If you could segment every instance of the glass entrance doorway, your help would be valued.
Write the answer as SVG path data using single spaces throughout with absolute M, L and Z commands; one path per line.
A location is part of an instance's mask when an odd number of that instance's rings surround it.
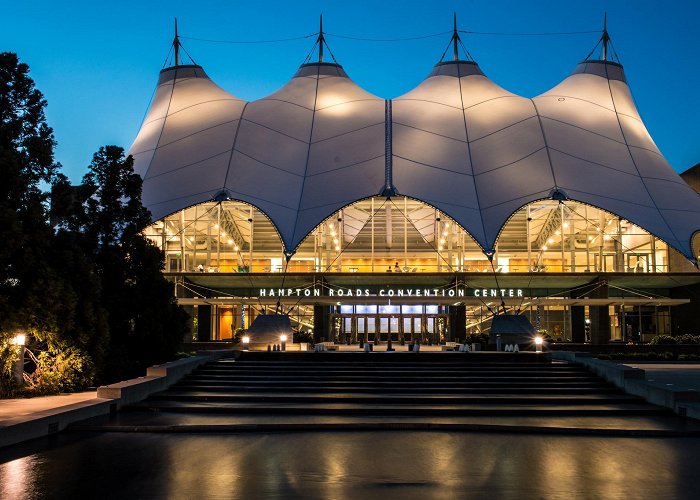
M 425 344 L 432 343 L 439 343 L 444 341 L 449 327 L 448 323 L 449 319 L 445 306 L 429 305 L 393 305 L 389 306 L 365 305 L 348 305 L 339 307 L 340 312 L 331 315 L 331 322 L 335 343 L 357 343 L 361 341 L 380 342 L 387 342 L 390 337 L 393 342 L 402 342 L 411 343 L 417 341 Z

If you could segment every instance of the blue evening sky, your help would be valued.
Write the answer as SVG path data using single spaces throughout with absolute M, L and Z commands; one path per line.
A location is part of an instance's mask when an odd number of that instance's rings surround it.
M 267 40 L 307 35 L 317 31 L 319 13 L 323 12 L 329 45 L 354 82 L 385 99 L 399 96 L 417 85 L 426 76 L 449 42 L 449 35 L 392 43 L 349 40 L 332 34 L 371 38 L 402 38 L 450 31 L 453 11 L 457 11 L 460 29 L 485 32 L 565 32 L 601 29 L 603 14 L 607 9 L 609 31 L 628 78 L 639 109 L 655 141 L 675 169 L 680 172 L 700 162 L 700 99 L 697 90 L 700 79 L 700 41 L 697 36 L 700 2 L 694 1 L 513 1 L 367 1 L 339 2 L 270 0 L 266 2 L 156 1 L 24 1 L 4 3 L 0 17 L 0 51 L 15 51 L 31 68 L 31 75 L 48 101 L 47 117 L 58 142 L 56 156 L 73 182 L 80 181 L 93 154 L 101 145 L 116 144 L 128 149 L 140 126 L 172 40 L 174 16 L 178 17 L 181 36 L 219 40 Z M 544 92 L 566 77 L 596 44 L 599 33 L 565 36 L 517 36 L 463 35 L 464 43 L 490 79 L 509 90 L 528 97 Z M 264 96 L 286 83 L 311 49 L 313 38 L 280 43 L 226 44 L 185 39 L 181 40 L 191 55 L 220 86 L 239 97 L 250 100 Z

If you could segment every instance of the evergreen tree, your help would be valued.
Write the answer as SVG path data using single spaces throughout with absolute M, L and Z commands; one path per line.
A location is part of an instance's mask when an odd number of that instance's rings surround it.
M 39 364 L 33 381 L 45 391 L 55 391 L 90 384 L 93 374 L 93 362 L 86 351 L 99 356 L 100 334 L 104 339 L 104 313 L 87 306 L 83 298 L 91 299 L 96 289 L 90 275 L 89 262 L 65 241 L 57 239 L 48 217 L 48 194 L 41 188 L 55 180 L 59 166 L 54 162 L 53 151 L 55 144 L 52 129 L 44 122 L 46 102 L 29 75 L 29 68 L 12 53 L 0 53 L 0 175 L 3 181 L 0 185 L 0 311 L 0 347 L 7 345 L 7 339 L 18 331 L 28 334 L 29 347 L 38 354 Z M 7 386 L 7 375 L 3 374 L 3 386 Z M 10 353 L 5 348 L 0 357 Z
M 46 103 L 41 93 L 35 87 L 26 64 L 19 62 L 16 53 L 0 53 L 0 178 L 4 179 L 0 185 L 0 253 L 0 329 L 6 332 L 22 327 L 38 327 L 41 323 L 35 304 L 43 286 L 44 277 L 37 279 L 37 274 L 45 273 L 43 256 L 50 242 L 51 232 L 46 216 L 46 195 L 41 189 L 41 182 L 50 183 L 57 167 L 53 158 L 54 139 L 52 129 L 46 124 L 44 110 Z
M 133 171 L 133 157 L 125 157 L 122 148 L 114 146 L 101 147 L 95 155 L 83 182 L 83 188 L 93 193 L 85 204 L 83 233 L 100 276 L 103 306 L 109 315 L 110 346 L 107 364 L 107 376 L 111 378 L 138 375 L 150 364 L 165 361 L 171 357 L 187 331 L 187 315 L 176 303 L 173 296 L 173 285 L 162 276 L 164 256 L 161 251 L 145 238 L 142 232 L 150 222 L 150 215 L 141 202 L 142 179 Z

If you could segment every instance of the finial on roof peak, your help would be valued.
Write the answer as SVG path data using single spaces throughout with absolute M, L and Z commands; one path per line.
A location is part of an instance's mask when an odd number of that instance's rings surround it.
M 607 11 L 604 14 L 604 19 L 603 32 L 601 40 L 602 40 L 602 59 L 607 62 L 608 56 L 608 46 L 610 39 L 607 29 Z
M 453 43 L 453 61 L 459 61 L 458 48 L 458 41 L 460 40 L 457 27 L 457 16 L 456 12 L 453 12 L 453 35 L 452 39 Z
M 320 14 L 319 33 L 317 41 L 319 48 L 319 55 L 318 59 L 319 63 L 323 63 L 323 48 L 325 41 L 323 29 L 323 16 L 324 15 Z
M 180 62 L 179 52 L 180 44 L 178 30 L 178 24 L 176 16 L 174 19 L 174 37 L 173 41 L 174 53 L 175 66 L 179 66 Z

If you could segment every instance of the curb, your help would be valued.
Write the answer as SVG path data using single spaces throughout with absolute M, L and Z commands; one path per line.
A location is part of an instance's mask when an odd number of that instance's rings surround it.
M 146 376 L 116 383 L 98 388 L 96 398 L 81 402 L 40 411 L 28 416 L 24 416 L 6 420 L 0 424 L 0 448 L 57 433 L 74 423 L 90 418 L 114 413 L 123 406 L 143 400 L 155 392 L 164 390 L 201 365 L 209 361 L 233 356 L 232 351 L 200 351 L 196 356 L 149 367 Z
M 592 372 L 625 391 L 626 393 L 642 397 L 649 403 L 669 408 L 680 416 L 700 419 L 700 393 L 692 389 L 679 389 L 670 384 L 666 384 L 647 380 L 645 370 L 595 358 L 589 353 L 562 351 L 551 351 L 552 359 L 566 360 L 586 367 Z

